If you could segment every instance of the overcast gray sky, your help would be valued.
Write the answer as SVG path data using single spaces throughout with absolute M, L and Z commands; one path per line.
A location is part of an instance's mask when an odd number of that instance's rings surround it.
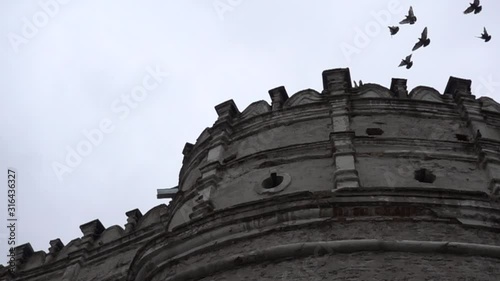
M 138 208 L 144 213 L 167 200 L 156 200 L 156 188 L 177 186 L 184 142 L 194 143 L 204 128 L 212 126 L 217 117 L 214 106 L 229 99 L 234 99 L 240 110 L 257 100 L 270 100 L 267 90 L 284 84 L 290 96 L 306 87 L 322 91 L 321 72 L 327 69 L 349 67 L 353 79 L 389 87 L 392 77 L 408 79 L 409 90 L 419 85 L 431 86 L 442 93 L 450 76 L 473 79 L 472 91 L 477 97 L 488 96 L 500 102 L 500 30 L 500 1 L 482 1 L 482 13 L 463 15 L 469 0 L 420 0 L 299 1 L 229 0 L 125 1 L 65 0 L 12 1 L 2 0 L 0 6 L 1 65 L 0 74 L 1 95 L 0 106 L 0 164 L 1 170 L 0 218 L 7 226 L 7 167 L 17 169 L 16 203 L 17 227 L 17 245 L 30 242 L 35 251 L 48 249 L 50 240 L 60 238 L 65 244 L 82 235 L 78 226 L 97 218 L 107 227 L 126 224 L 125 212 Z M 413 69 L 398 68 L 400 61 L 409 53 L 426 25 L 432 44 L 413 53 Z M 399 33 L 391 38 L 387 25 L 397 25 L 407 12 L 411 3 L 418 20 L 414 25 L 402 25 Z M 0 227 L 0 253 L 7 253 L 7 227 Z M 485 25 L 492 37 L 488 43 L 478 39 Z

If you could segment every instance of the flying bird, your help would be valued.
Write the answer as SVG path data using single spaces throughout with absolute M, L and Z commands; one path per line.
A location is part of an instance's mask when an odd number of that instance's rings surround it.
M 391 35 L 391 36 L 396 34 L 399 30 L 399 27 L 397 26 L 391 26 L 387 27 L 389 28 Z
M 411 5 L 408 13 L 409 14 L 405 16 L 406 18 L 399 23 L 402 24 L 406 24 L 408 23 L 412 25 L 417 21 L 417 19 L 414 14 L 412 7 Z
M 406 65 L 406 69 L 410 69 L 412 67 L 413 63 L 411 60 L 412 54 L 411 54 L 406 57 L 406 58 L 402 60 L 399 66 L 399 67 L 404 66 Z
M 485 42 L 491 41 L 490 40 L 492 36 L 488 34 L 486 29 L 484 26 L 484 31 L 481 35 L 481 37 L 477 37 L 483 39 L 485 40 Z
M 421 35 L 421 39 L 420 37 L 419 40 L 414 46 L 412 50 L 413 51 L 417 50 L 418 49 L 423 46 L 424 47 L 425 47 L 430 44 L 430 40 L 427 36 L 427 27 L 425 27 Z
M 482 8 L 482 6 L 480 6 L 480 1 L 478 0 L 474 0 L 474 2 L 472 3 L 470 3 L 470 7 L 467 8 L 464 12 L 464 14 L 468 14 L 474 11 L 474 14 L 481 12 Z

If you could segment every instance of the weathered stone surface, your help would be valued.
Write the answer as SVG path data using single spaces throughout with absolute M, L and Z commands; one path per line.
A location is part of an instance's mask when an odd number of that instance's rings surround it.
M 489 258 L 464 257 L 460 256 L 444 257 L 440 255 L 377 253 L 367 252 L 363 253 L 343 254 L 335 256 L 311 257 L 289 261 L 284 261 L 265 265 L 257 264 L 199 279 L 201 281 L 262 280 L 366 280 L 411 281 L 433 280 L 460 281 L 478 280 L 485 281 L 496 281 L 500 272 L 498 265 L 498 260 Z

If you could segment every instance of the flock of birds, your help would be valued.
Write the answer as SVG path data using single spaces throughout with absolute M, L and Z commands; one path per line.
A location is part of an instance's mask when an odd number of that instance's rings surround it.
M 412 51 L 415 51 L 420 48 L 428 46 L 430 44 L 430 40 L 427 34 L 427 27 L 425 27 L 417 43 L 413 47 Z M 399 24 L 403 25 L 404 24 L 408 24 L 413 25 L 417 21 L 417 17 L 414 14 L 412 6 L 410 6 L 409 10 L 408 15 L 406 15 L 404 20 L 402 20 Z M 477 14 L 482 11 L 482 7 L 479 0 L 475 0 L 470 5 L 464 12 L 464 14 L 469 14 L 473 12 Z M 406 69 L 410 69 L 413 65 L 413 61 L 411 61 L 412 53 L 404 59 L 400 63 L 399 67 L 406 66 Z M 489 35 L 485 27 L 484 28 L 483 32 L 479 38 L 485 40 L 486 43 L 491 40 L 491 35 Z M 399 26 L 389 26 L 391 36 L 395 35 L 399 30 Z

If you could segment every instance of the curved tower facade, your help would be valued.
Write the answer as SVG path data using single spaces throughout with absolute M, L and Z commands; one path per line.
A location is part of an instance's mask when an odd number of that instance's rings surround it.
M 323 89 L 321 93 L 309 88 L 289 96 L 283 86 L 270 90 L 271 105 L 264 101 L 255 102 L 242 111 L 230 100 L 216 106 L 218 118 L 212 127 L 204 130 L 194 144 L 187 143 L 183 149 L 184 158 L 177 187 L 158 191 L 158 198 L 173 198 L 170 204 L 156 207 L 143 216 L 139 210 L 128 211 L 125 229 L 115 225 L 105 229 L 97 219 L 81 226 L 83 236 L 65 245 L 58 239 L 51 241 L 49 252 L 34 252 L 29 244 L 16 247 L 17 272 L 11 275 L 5 267 L 3 280 L 98 280 L 149 281 L 184 280 L 500 280 L 500 157 L 500 104 L 487 97 L 476 98 L 471 91 L 471 81 L 451 76 L 443 94 L 430 87 L 418 86 L 408 93 L 405 79 L 392 79 L 390 89 L 373 83 L 353 87 L 348 68 L 323 71 Z

